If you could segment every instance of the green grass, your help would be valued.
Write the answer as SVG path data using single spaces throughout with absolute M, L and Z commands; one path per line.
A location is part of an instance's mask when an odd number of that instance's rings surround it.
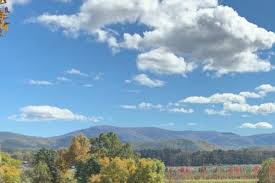
M 171 181 L 171 183 L 257 183 L 257 180 L 253 179 L 225 179 L 223 180 L 179 180 Z M 168 180 L 167 182 L 169 182 Z

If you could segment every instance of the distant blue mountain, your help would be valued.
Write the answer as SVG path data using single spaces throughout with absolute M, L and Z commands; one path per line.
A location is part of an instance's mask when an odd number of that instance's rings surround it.
M 0 132 L 0 143 L 3 149 L 34 149 L 44 147 L 59 148 L 68 146 L 72 138 L 77 135 L 82 134 L 90 138 L 95 137 L 102 133 L 115 132 L 123 142 L 131 142 L 136 149 L 153 147 L 168 148 L 172 147 L 177 148 L 182 148 L 188 151 L 188 147 L 193 150 L 210 150 L 216 147 L 228 149 L 233 149 L 263 146 L 275 146 L 275 134 L 264 134 L 249 136 L 242 136 L 232 133 L 227 133 L 212 131 L 175 131 L 151 127 L 129 128 L 109 126 L 95 126 L 93 127 L 73 132 L 63 135 L 49 138 L 35 137 L 28 136 L 5 132 Z

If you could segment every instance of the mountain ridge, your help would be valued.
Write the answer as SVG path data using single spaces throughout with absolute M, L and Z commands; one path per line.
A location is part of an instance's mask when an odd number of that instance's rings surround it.
M 29 149 L 45 147 L 50 148 L 58 148 L 65 147 L 69 145 L 72 138 L 77 135 L 82 134 L 90 138 L 97 136 L 102 133 L 115 132 L 123 142 L 131 142 L 137 144 L 142 144 L 149 147 L 151 146 L 147 144 L 165 143 L 164 144 L 169 142 L 174 143 L 174 147 L 180 147 L 179 144 L 182 144 L 184 148 L 184 140 L 188 145 L 188 143 L 194 145 L 195 149 L 200 150 L 200 146 L 196 146 L 196 142 L 205 142 L 211 146 L 215 146 L 220 148 L 229 149 L 234 149 L 251 147 L 262 146 L 275 146 L 275 133 L 266 134 L 262 134 L 247 136 L 243 136 L 230 132 L 206 131 L 193 131 L 189 130 L 185 131 L 181 131 L 169 130 L 156 127 L 120 127 L 104 125 L 102 126 L 95 126 L 88 128 L 71 132 L 63 135 L 51 137 L 39 137 L 23 135 L 18 134 L 10 132 L 0 132 L 0 143 L 3 149 L 12 149 L 16 148 L 21 149 Z M 203 151 L 208 148 L 202 148 Z M 166 147 L 165 145 L 161 145 L 159 146 Z M 193 144 L 189 141 L 195 142 Z

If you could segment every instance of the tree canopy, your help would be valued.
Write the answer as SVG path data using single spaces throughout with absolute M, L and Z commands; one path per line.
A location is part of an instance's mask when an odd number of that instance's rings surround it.
M 8 155 L 4 153 L 0 152 L 0 182 L 11 183 L 20 183 L 21 170 L 20 168 L 21 162 L 12 158 Z
M 24 180 L 20 180 L 25 183 L 104 183 L 138 183 L 142 182 L 159 183 L 164 182 L 164 172 L 165 168 L 163 163 L 158 160 L 139 158 L 134 152 L 130 145 L 122 143 L 116 134 L 112 133 L 107 133 L 105 134 L 101 134 L 97 137 L 90 139 L 82 135 L 77 136 L 72 139 L 71 145 L 67 148 L 60 149 L 57 151 L 49 149 L 42 149 L 35 153 L 31 166 L 28 170 L 24 172 Z

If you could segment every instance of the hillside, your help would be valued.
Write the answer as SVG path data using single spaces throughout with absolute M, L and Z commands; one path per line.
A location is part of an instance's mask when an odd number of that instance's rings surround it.
M 231 133 L 226 133 L 211 131 L 175 131 L 157 128 L 153 127 L 131 128 L 125 128 L 110 126 L 96 126 L 90 128 L 74 132 L 53 138 L 56 142 L 56 147 L 64 145 L 68 145 L 72 137 L 79 134 L 83 134 L 90 137 L 98 136 L 100 133 L 113 132 L 117 133 L 121 140 L 125 142 L 144 142 L 172 140 L 183 139 L 195 141 L 203 141 L 219 146 L 227 148 L 237 148 L 251 146 L 260 145 L 254 143 L 254 139 L 247 137 L 243 137 L 239 135 Z
M 31 150 L 39 148 L 45 147 L 47 148 L 52 146 L 50 145 L 54 142 L 51 142 L 51 140 L 46 138 L 36 137 L 21 135 L 13 133 L 7 132 L 0 132 L 0 144 L 1 150 L 2 150 L 6 151 L 15 149 L 18 150 Z
M 88 137 L 95 137 L 102 133 L 111 132 L 115 132 L 123 142 L 131 142 L 136 149 L 149 148 L 174 148 L 183 149 L 191 151 L 202 150 L 211 150 L 217 147 L 228 149 L 234 149 L 251 147 L 264 146 L 266 147 L 275 145 L 275 134 L 265 134 L 250 136 L 242 136 L 232 133 L 227 133 L 211 131 L 174 131 L 151 127 L 133 128 L 126 128 L 110 126 L 96 126 L 89 128 L 73 132 L 59 136 L 47 138 L 26 136 L 7 132 L 0 132 L 0 143 L 3 149 L 35 149 L 45 147 L 59 148 L 68 146 L 72 138 L 77 135 L 82 134 Z
M 183 139 L 180 139 L 176 140 L 163 140 L 159 141 L 143 142 L 133 142 L 132 144 L 134 148 L 134 149 L 139 150 L 152 149 L 150 150 L 167 149 L 179 149 L 188 152 L 207 151 L 211 151 L 217 149 L 218 149 L 218 147 L 202 141 L 194 141 Z

